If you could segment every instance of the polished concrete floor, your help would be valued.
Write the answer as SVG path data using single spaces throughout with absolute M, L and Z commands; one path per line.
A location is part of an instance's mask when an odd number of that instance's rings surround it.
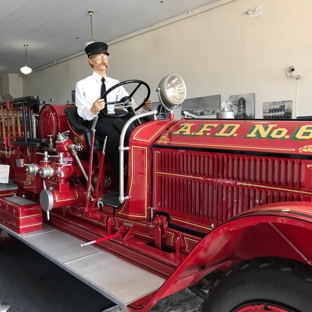
M 0 246 L 0 309 L 2 304 L 6 304 L 10 305 L 9 312 L 98 312 L 106 311 L 115 312 L 120 312 L 124 311 L 99 293 L 74 277 L 23 243 L 16 239 L 12 238 L 13 244 L 5 243 Z M 159 301 L 150 312 L 196 312 L 200 311 L 202 300 L 188 290 L 186 290 Z
M 18 240 L 13 238 L 13 245 L 5 243 L 0 246 L 0 304 L 3 303 L 10 305 L 10 312 L 78 312 L 82 311 L 93 312 L 100 312 L 115 305 L 99 293 L 77 279 L 23 243 Z
M 203 310 L 201 308 L 203 300 L 196 296 L 190 291 L 186 289 L 178 293 L 172 295 L 160 301 L 154 306 L 150 312 L 199 312 Z M 111 307 L 103 312 L 126 312 L 125 310 L 119 307 Z

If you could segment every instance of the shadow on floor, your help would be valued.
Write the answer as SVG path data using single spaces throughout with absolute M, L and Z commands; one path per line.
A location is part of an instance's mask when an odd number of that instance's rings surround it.
M 13 244 L 11 245 L 7 243 L 0 245 L 0 304 L 5 303 L 10 305 L 10 312 L 95 312 L 99 312 L 115 305 L 112 302 L 96 291 L 62 269 L 23 243 L 16 239 L 12 238 Z

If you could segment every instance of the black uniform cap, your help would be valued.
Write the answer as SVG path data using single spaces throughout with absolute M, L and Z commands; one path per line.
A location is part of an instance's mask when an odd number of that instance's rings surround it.
M 94 42 L 86 46 L 85 51 L 89 58 L 92 54 L 104 53 L 108 55 L 110 54 L 107 52 L 108 46 L 106 43 L 102 42 Z

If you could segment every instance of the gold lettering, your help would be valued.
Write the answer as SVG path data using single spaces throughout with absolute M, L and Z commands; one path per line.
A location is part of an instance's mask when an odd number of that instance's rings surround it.
M 235 133 L 240 126 L 239 124 L 225 124 L 221 126 L 220 131 L 219 131 L 213 136 L 219 137 L 217 136 L 222 136 L 227 137 L 234 136 L 235 134 Z
M 295 135 L 295 138 L 298 139 L 308 139 L 312 138 L 312 126 L 302 126 Z
M 284 128 L 281 128 L 277 129 L 273 131 L 272 132 L 270 136 L 272 137 L 270 138 L 276 139 L 285 138 L 288 131 L 288 130 Z
M 200 128 L 194 135 L 199 136 L 203 136 L 204 134 L 204 132 L 208 132 L 213 128 L 217 127 L 219 125 L 215 124 L 203 124 Z M 206 136 L 210 135 L 210 133 L 206 133 Z
M 180 125 L 182 126 L 176 131 L 171 134 L 173 135 L 179 135 L 177 134 L 186 135 L 191 135 L 191 127 L 195 124 L 188 124 L 184 125 Z
M 270 133 L 273 127 L 278 126 L 274 124 L 265 126 L 260 124 L 257 124 L 252 127 L 250 131 L 246 136 L 248 138 L 263 138 L 267 137 Z

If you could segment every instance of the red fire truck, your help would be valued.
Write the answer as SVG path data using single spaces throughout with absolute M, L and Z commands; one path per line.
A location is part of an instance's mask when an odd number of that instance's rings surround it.
M 0 102 L 1 178 L 9 180 L 0 184 L 0 228 L 27 244 L 125 309 L 131 311 L 148 311 L 161 299 L 187 288 L 204 297 L 203 312 L 237 312 L 260 311 L 289 312 L 312 310 L 312 173 L 312 122 L 307 120 L 269 120 L 201 119 L 183 117 L 180 121 L 173 118 L 173 110 L 180 107 L 185 97 L 185 84 L 178 75 L 169 75 L 162 80 L 157 90 L 162 107 L 166 108 L 170 115 L 168 119 L 158 119 L 156 111 L 132 116 L 126 123 L 120 137 L 120 167 L 118 173 L 113 167 L 105 142 L 97 137 L 93 125 L 90 131 L 78 115 L 74 105 L 44 104 L 34 96 Z M 124 112 L 138 88 L 145 86 L 149 95 L 149 85 L 140 81 L 128 80 L 119 85 L 134 83 L 136 87 L 129 97 L 116 105 L 114 118 L 126 118 L 119 112 Z M 125 144 L 125 132 L 132 127 L 129 145 Z M 144 122 L 145 116 L 154 117 L 151 121 Z M 208 288 L 208 295 L 202 288 L 203 282 Z

